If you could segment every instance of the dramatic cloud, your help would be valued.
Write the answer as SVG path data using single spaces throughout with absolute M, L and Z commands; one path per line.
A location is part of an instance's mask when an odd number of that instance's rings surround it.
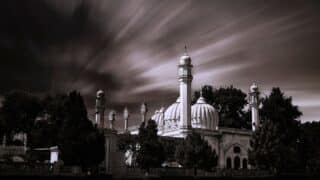
M 178 97 L 177 63 L 180 55 L 184 54 L 184 45 L 188 46 L 188 54 L 192 57 L 194 68 L 193 90 L 198 89 L 201 85 L 209 84 L 217 87 L 232 84 L 246 92 L 252 81 L 258 82 L 264 94 L 268 94 L 273 86 L 279 86 L 288 96 L 292 96 L 295 104 L 299 105 L 304 114 L 302 121 L 319 120 L 320 114 L 320 83 L 319 65 L 320 29 L 319 3 L 315 1 L 254 1 L 250 0 L 238 1 L 191 0 L 183 1 L 132 0 L 102 1 L 98 0 L 38 1 L 25 1 L 7 0 L 0 3 L 0 55 L 1 63 L 0 70 L 1 94 L 14 89 L 23 89 L 37 94 L 65 92 L 75 89 L 81 91 L 90 110 L 94 107 L 95 90 L 104 89 L 107 93 L 108 109 L 112 108 L 117 109 L 120 114 L 117 119 L 122 119 L 121 113 L 124 106 L 128 106 L 132 114 L 132 119 L 138 120 L 140 103 L 146 99 L 150 107 L 150 116 L 157 107 L 170 105 Z

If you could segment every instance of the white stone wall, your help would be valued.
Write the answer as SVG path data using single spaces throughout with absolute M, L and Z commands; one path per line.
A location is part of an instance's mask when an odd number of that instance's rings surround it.
M 250 147 L 250 145 L 251 131 L 246 130 L 234 129 L 224 128 L 220 128 L 220 130 L 216 131 L 199 129 L 196 131 L 202 135 L 202 136 L 208 143 L 216 152 L 218 156 L 218 167 L 220 168 L 224 168 L 228 167 L 226 162 L 228 157 L 231 158 L 231 168 L 234 168 L 234 159 L 237 157 L 241 158 L 240 159 L 240 167 L 238 168 L 243 168 L 243 160 L 247 161 L 246 165 L 248 162 L 248 151 Z M 240 148 L 240 153 L 234 153 L 234 147 L 237 147 L 236 146 Z M 248 169 L 248 164 L 247 167 Z

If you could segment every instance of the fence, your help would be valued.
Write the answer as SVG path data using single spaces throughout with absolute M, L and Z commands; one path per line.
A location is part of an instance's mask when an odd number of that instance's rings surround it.
M 52 164 L 34 163 L 5 163 L 1 162 L 0 165 L 0 175 L 21 175 L 44 176 L 56 175 L 63 176 L 83 176 L 88 174 L 83 172 L 81 168 L 77 166 L 68 166 L 56 167 Z M 208 172 L 209 171 L 197 170 L 196 176 L 194 173 L 194 169 L 178 168 L 151 168 L 148 173 L 149 176 L 156 176 L 160 177 L 171 176 L 186 176 L 209 177 L 268 177 L 272 175 L 266 171 L 256 170 L 251 170 L 245 169 L 241 170 L 225 169 L 214 169 L 214 171 Z M 121 168 L 113 170 L 113 176 L 126 177 L 140 177 L 146 175 L 146 171 L 142 169 L 138 168 L 123 167 Z
M 151 168 L 148 173 L 149 176 L 188 176 L 209 177 L 269 177 L 273 175 L 268 171 L 256 170 L 243 169 L 239 170 L 227 169 L 216 169 L 212 171 L 208 171 L 200 170 L 198 168 L 196 175 L 194 173 L 194 169 L 178 168 Z M 115 176 L 130 177 L 137 177 L 146 175 L 146 171 L 139 168 L 135 168 L 125 167 L 121 169 L 116 170 L 122 173 L 118 174 L 114 174 Z
M 25 175 L 30 176 L 28 175 L 37 176 L 48 176 L 52 175 L 73 176 L 80 176 L 84 175 L 80 167 L 76 166 L 70 166 L 56 167 L 52 164 L 34 163 L 15 163 L 1 162 L 0 165 L 0 175 Z

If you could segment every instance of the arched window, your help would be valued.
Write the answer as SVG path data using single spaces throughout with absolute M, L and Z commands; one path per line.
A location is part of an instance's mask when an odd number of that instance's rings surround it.
M 232 168 L 232 164 L 231 159 L 229 156 L 227 159 L 226 165 L 227 164 L 226 168 L 227 166 L 227 169 L 231 169 Z
M 245 157 L 242 162 L 242 167 L 243 169 L 247 169 L 247 159 Z
M 240 169 L 240 159 L 237 155 L 234 159 L 234 169 Z
M 233 149 L 235 154 L 236 153 L 237 154 L 241 152 L 241 150 L 239 146 L 235 146 Z

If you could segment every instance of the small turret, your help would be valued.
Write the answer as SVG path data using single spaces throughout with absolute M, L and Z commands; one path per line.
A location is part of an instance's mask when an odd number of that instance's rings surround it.
M 258 106 L 258 102 L 259 90 L 257 85 L 255 84 L 257 83 L 253 83 L 250 87 L 249 98 L 250 98 L 250 102 L 249 102 L 251 110 L 252 126 L 252 131 L 256 131 L 259 127 L 260 123 L 259 118 Z
M 98 92 L 97 90 L 96 96 L 95 117 L 95 121 L 94 123 L 100 128 L 105 128 L 104 121 L 105 104 L 105 95 L 104 91 L 100 90 Z
M 124 132 L 127 132 L 128 130 L 128 126 L 129 112 L 126 106 L 123 113 L 124 121 Z
M 141 111 L 141 122 L 143 123 L 144 121 L 145 125 L 147 123 L 146 120 L 146 115 L 148 111 L 147 105 L 144 101 L 141 106 L 140 113 Z
M 112 109 L 109 113 L 109 117 L 110 127 L 108 128 L 113 129 L 114 129 L 114 125 L 116 112 L 113 110 Z

